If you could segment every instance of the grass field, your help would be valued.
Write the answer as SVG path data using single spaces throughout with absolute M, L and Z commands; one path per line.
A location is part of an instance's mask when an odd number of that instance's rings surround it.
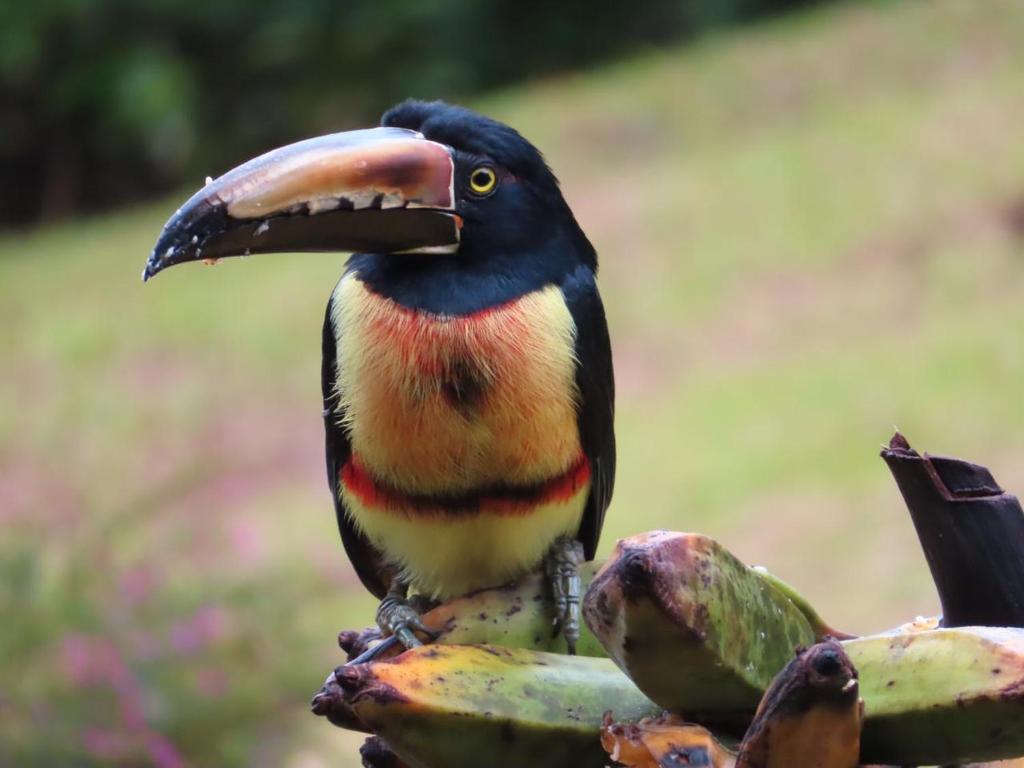
M 920 449 L 986 462 L 1010 490 L 1024 489 L 1024 5 L 1014 0 L 846 4 L 490 97 L 474 105 L 514 125 L 544 149 L 603 260 L 601 278 L 616 357 L 620 470 L 601 551 L 625 534 L 658 527 L 706 532 L 800 588 L 835 625 L 862 633 L 938 608 L 908 517 L 877 451 L 897 424 Z M 356 765 L 355 740 L 306 715 L 306 701 L 338 658 L 336 630 L 369 624 L 373 611 L 340 550 L 323 473 L 319 392 L 319 336 L 323 307 L 342 265 L 335 255 L 263 257 L 172 270 L 144 287 L 137 277 L 161 224 L 180 199 L 0 240 L 0 522 L 0 746 L 3 764 Z

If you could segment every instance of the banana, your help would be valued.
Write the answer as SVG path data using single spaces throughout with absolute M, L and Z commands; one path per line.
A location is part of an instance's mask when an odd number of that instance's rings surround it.
M 863 705 L 858 696 L 857 672 L 838 642 L 829 640 L 802 651 L 779 673 L 765 694 L 741 744 L 735 768 L 854 768 L 859 764 L 860 740 L 863 717 Z
M 376 733 L 396 756 L 412 768 L 456 768 L 485 765 L 495 768 L 530 766 L 603 766 L 606 760 L 599 739 L 603 713 L 610 708 L 624 719 L 633 720 L 658 713 L 658 709 L 608 660 L 485 645 L 476 646 L 430 645 L 415 648 L 389 660 L 339 668 L 313 701 L 314 711 L 345 727 Z
M 542 572 L 535 572 L 508 586 L 479 591 L 444 603 L 423 614 L 424 625 L 438 633 L 434 642 L 441 644 L 488 644 L 565 653 L 565 640 L 554 631 L 553 620 L 555 612 L 546 577 Z M 347 631 L 339 634 L 339 644 L 351 660 L 381 638 L 380 630 L 372 628 L 361 632 Z M 581 626 L 581 635 L 576 647 L 577 656 L 608 657 L 601 644 L 586 626 Z M 589 561 L 581 566 L 580 572 L 583 590 L 589 585 L 600 564 Z M 398 655 L 400 647 L 391 652 L 382 654 L 382 658 Z
M 749 720 L 770 682 L 792 657 L 795 648 L 815 642 L 815 630 L 802 609 L 780 587 L 757 570 L 749 568 L 712 539 L 694 534 L 654 532 L 620 540 L 613 554 L 594 578 L 583 602 L 583 614 L 590 629 L 604 645 L 609 655 L 654 702 L 669 710 L 710 725 L 743 727 Z
M 661 768 L 665 766 L 705 766 L 709 768 L 734 768 L 736 756 L 718 742 L 711 732 L 701 726 L 687 722 L 675 715 L 663 715 L 656 718 L 645 718 L 636 723 L 614 723 L 610 711 L 605 717 L 601 733 L 601 744 L 614 762 L 630 768 Z
M 858 695 L 857 672 L 838 642 L 830 640 L 801 651 L 776 677 L 764 695 L 736 755 L 723 747 L 708 730 L 669 714 L 634 724 L 613 724 L 607 714 L 601 736 L 602 743 L 612 759 L 630 768 L 656 768 L 679 765 L 703 765 L 712 768 L 854 768 L 858 765 L 863 706 Z
M 666 709 L 720 730 L 746 726 L 774 675 L 786 665 L 795 647 L 813 644 L 816 632 L 804 609 L 794 603 L 776 581 L 744 565 L 715 542 L 699 535 L 656 532 L 623 539 L 594 579 L 582 603 L 585 620 L 612 657 L 646 695 Z M 932 765 L 956 762 L 1000 760 L 1024 755 L 1024 629 L 962 627 L 953 629 L 934 628 L 935 621 L 922 619 L 886 634 L 842 640 L 843 649 L 859 673 L 860 692 L 865 704 L 865 721 L 861 741 L 863 762 L 893 765 Z
M 364 743 L 360 749 L 360 755 L 363 768 L 410 768 L 408 764 L 404 762 L 377 736 L 371 736 Z
M 595 756 L 600 714 L 611 708 L 622 722 L 656 710 L 606 659 L 569 657 L 535 650 L 563 648 L 553 632 L 544 576 L 534 573 L 514 586 L 480 592 L 437 607 L 427 615 L 427 625 L 440 630 L 439 645 L 420 648 L 391 660 L 339 670 L 314 702 L 314 709 L 342 727 L 380 734 L 400 759 L 412 766 L 492 764 L 487 741 L 513 732 L 517 736 L 506 765 L 563 752 L 567 743 Z M 740 562 L 714 541 L 697 535 L 658 532 L 625 539 L 595 575 L 590 563 L 583 580 L 593 579 L 582 606 L 592 634 L 585 634 L 579 651 L 596 657 L 603 642 L 616 665 L 656 704 L 729 735 L 742 733 L 775 675 L 791 657 L 794 647 L 810 645 L 829 627 L 790 587 Z M 1003 760 L 1024 754 L 1024 636 L 1024 629 L 936 628 L 936 621 L 922 619 L 886 634 L 842 640 L 843 649 L 858 671 L 865 711 L 860 758 L 870 764 L 925 765 Z M 353 650 L 375 633 L 343 634 L 343 645 Z M 469 741 L 441 737 L 469 724 L 474 735 Z M 396 729 L 391 713 L 398 712 L 417 727 Z M 402 692 L 400 704 L 372 692 L 391 689 Z M 586 717 L 575 721 L 567 713 L 578 700 Z M 451 645 L 498 643 L 505 648 Z M 622 712 L 620 698 L 633 703 Z M 436 726 L 438 739 L 428 738 Z
M 762 566 L 752 566 L 751 569 L 759 575 L 786 598 L 804 615 L 811 627 L 816 639 L 823 640 L 828 638 L 839 639 L 851 639 L 857 636 L 836 629 L 826 622 L 804 596 L 799 593 L 796 589 L 780 578 L 770 572 Z
M 974 761 L 979 762 L 1018 757 L 1024 753 L 1024 629 L 965 627 L 889 633 L 843 642 L 844 649 L 859 672 L 861 695 L 865 702 L 866 721 L 862 738 L 862 759 L 866 762 L 903 765 L 927 765 Z
M 564 652 L 564 641 L 553 629 L 552 621 L 554 614 L 547 580 L 542 572 L 533 572 L 512 585 L 479 591 L 441 604 L 423 614 L 424 625 L 438 634 L 435 642 L 442 644 L 490 644 L 554 652 Z M 797 612 L 803 613 L 814 637 L 835 636 L 849 637 L 830 628 L 806 601 L 793 588 L 760 568 L 745 569 L 758 586 L 762 580 L 780 593 L 779 602 L 784 605 L 791 603 Z M 376 627 L 358 631 L 345 631 L 339 634 L 338 642 L 351 661 L 381 639 L 381 632 Z M 585 623 L 581 628 L 581 637 L 577 645 L 577 656 L 605 657 L 609 654 Z M 600 562 L 589 562 L 582 565 L 579 573 L 585 591 L 604 564 Z M 403 649 L 397 647 L 378 658 L 394 657 Z M 787 648 L 782 661 L 790 656 L 793 648 Z M 802 641 L 809 642 L 811 635 L 801 635 Z M 754 697 L 751 709 L 757 704 Z

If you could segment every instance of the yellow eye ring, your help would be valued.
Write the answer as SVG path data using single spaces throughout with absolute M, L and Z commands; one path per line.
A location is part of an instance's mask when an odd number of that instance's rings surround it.
M 488 166 L 479 166 L 471 172 L 469 179 L 469 185 L 472 192 L 478 195 L 485 195 L 491 193 L 497 185 L 497 178 L 494 170 Z

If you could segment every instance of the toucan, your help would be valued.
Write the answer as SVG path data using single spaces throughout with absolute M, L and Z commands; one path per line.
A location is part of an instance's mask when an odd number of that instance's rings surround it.
M 419 618 L 425 603 L 505 584 L 543 566 L 554 597 L 553 622 L 572 650 L 579 635 L 580 563 L 593 558 L 613 488 L 615 465 L 613 368 L 606 318 L 596 282 L 597 254 L 576 220 L 542 154 L 513 128 L 470 110 L 442 102 L 408 100 L 388 110 L 377 128 L 337 133 L 294 143 L 256 158 L 209 182 L 169 218 L 146 265 L 143 279 L 182 262 L 270 252 L 322 251 L 353 252 L 328 300 L 322 339 L 322 384 L 328 482 L 344 547 L 362 583 L 382 601 L 376 615 L 383 632 L 410 648 L 430 634 Z

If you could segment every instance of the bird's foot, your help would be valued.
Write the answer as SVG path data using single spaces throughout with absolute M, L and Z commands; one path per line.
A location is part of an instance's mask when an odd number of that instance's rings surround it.
M 402 645 L 407 650 L 424 644 L 416 635 L 417 631 L 433 641 L 437 633 L 426 627 L 422 620 L 420 613 L 414 605 L 413 601 L 395 592 L 390 592 L 381 603 L 376 614 L 376 621 L 384 635 L 393 635 Z
M 559 537 L 552 546 L 545 559 L 545 570 L 552 589 L 556 607 L 556 616 L 553 622 L 555 634 L 561 633 L 566 639 L 569 654 L 575 655 L 577 642 L 580 636 L 580 608 L 582 584 L 578 569 L 584 561 L 583 545 L 572 537 Z

